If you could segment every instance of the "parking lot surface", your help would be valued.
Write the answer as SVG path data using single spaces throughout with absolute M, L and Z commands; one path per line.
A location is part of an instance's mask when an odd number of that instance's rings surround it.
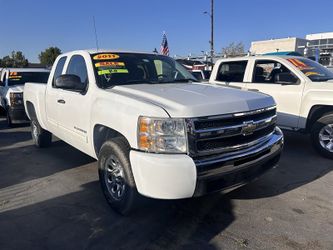
M 6 128 L 5 119 L 0 119 L 0 249 L 333 249 L 333 161 L 318 156 L 312 148 L 308 136 L 285 132 L 285 149 L 278 168 L 272 170 L 253 183 L 224 195 L 215 194 L 200 198 L 177 201 L 161 201 L 144 199 L 138 211 L 129 217 L 121 217 L 110 209 L 105 200 L 99 186 L 96 161 L 68 145 L 55 139 L 51 147 L 46 149 L 37 149 L 32 144 L 29 127 L 21 126 L 11 129 Z

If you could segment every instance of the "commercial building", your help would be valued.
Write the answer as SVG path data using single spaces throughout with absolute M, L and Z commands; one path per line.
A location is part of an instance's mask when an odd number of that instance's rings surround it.
M 289 38 L 275 39 L 260 41 L 255 41 L 251 43 L 251 47 L 250 50 L 251 54 L 265 54 L 275 52 L 297 52 L 303 55 L 307 44 L 307 40 L 305 39 L 293 37 L 287 37 Z
M 288 37 L 290 38 L 275 39 L 260 41 L 256 41 L 252 42 L 250 50 L 251 54 L 264 54 L 276 52 L 296 52 L 307 57 L 310 57 L 318 61 L 322 64 L 326 66 L 333 66 L 333 31 L 328 33 L 322 33 L 312 34 L 306 35 L 306 38 Z
M 308 40 L 307 47 L 308 50 L 308 54 L 318 54 L 319 56 L 319 62 L 324 65 L 327 66 L 332 66 L 333 64 L 333 32 L 328 32 L 330 33 L 322 33 L 312 34 L 306 35 L 306 39 Z

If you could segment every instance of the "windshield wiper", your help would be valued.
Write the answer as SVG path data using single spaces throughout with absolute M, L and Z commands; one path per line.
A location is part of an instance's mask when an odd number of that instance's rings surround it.
M 174 83 L 189 82 L 198 82 L 200 81 L 190 78 L 186 78 L 184 79 L 176 79 L 171 81 L 167 81 L 159 82 L 160 83 Z
M 155 84 L 159 82 L 156 82 L 148 80 L 131 80 L 127 81 L 119 85 L 131 84 L 140 83 L 145 84 L 143 83 L 151 84 Z

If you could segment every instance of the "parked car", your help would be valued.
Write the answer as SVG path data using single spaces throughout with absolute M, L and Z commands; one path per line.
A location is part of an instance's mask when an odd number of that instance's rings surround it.
M 244 88 L 265 93 L 273 96 L 277 104 L 277 109 L 278 113 L 277 124 L 282 128 L 294 131 L 311 134 L 312 143 L 319 153 L 326 157 L 333 158 L 333 73 L 315 61 L 302 57 L 278 56 L 255 56 L 220 60 L 216 63 L 209 82 L 224 86 L 230 86 Z
M 27 81 L 32 82 L 41 82 L 46 83 L 48 79 L 49 74 L 49 70 L 38 68 L 40 69 L 20 68 L 6 68 L 2 70 L 0 76 L 0 109 L 6 114 L 8 126 L 12 126 L 14 122 L 15 123 L 28 122 L 28 119 L 25 113 L 23 102 L 23 93 L 24 85 Z
M 192 70 L 191 72 L 195 77 L 198 81 L 208 81 L 210 79 L 211 71 L 209 70 Z
M 152 198 L 165 199 L 180 199 L 231 188 L 247 183 L 273 167 L 278 163 L 283 144 L 283 134 L 276 124 L 276 110 L 273 98 L 264 94 L 226 88 L 200 83 L 182 66 L 171 58 L 162 55 L 119 51 L 75 51 L 58 56 L 52 69 L 47 85 L 35 83 L 27 83 L 24 90 L 24 102 L 27 113 L 31 121 L 32 137 L 36 146 L 43 147 L 51 144 L 51 133 L 97 160 L 101 186 L 105 196 L 112 208 L 124 215 L 134 207 L 138 193 Z

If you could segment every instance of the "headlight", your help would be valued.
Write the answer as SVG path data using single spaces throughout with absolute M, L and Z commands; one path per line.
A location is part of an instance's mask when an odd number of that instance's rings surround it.
M 186 136 L 185 123 L 184 119 L 163 118 L 159 118 L 139 117 L 138 124 L 138 143 L 139 149 L 147 152 L 164 153 L 187 153 L 187 140 Z
M 20 105 L 24 104 L 23 103 L 23 93 L 12 93 L 14 92 L 10 93 L 10 102 L 11 106 Z

